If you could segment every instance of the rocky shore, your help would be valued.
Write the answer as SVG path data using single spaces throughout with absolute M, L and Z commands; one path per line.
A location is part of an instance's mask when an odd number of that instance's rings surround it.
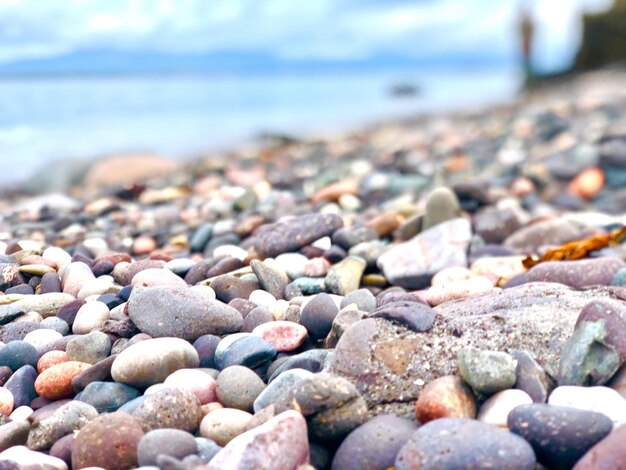
M 102 162 L 81 190 L 47 197 L 6 196 L 0 203 L 0 461 L 1 469 L 262 469 L 303 470 L 500 468 L 505 469 L 619 469 L 626 456 L 626 249 L 622 241 L 626 210 L 626 97 L 617 85 L 625 76 L 615 72 L 586 76 L 512 105 L 473 113 L 426 117 L 372 128 L 338 138 L 294 143 L 217 155 L 167 170 L 144 159 L 145 173 Z

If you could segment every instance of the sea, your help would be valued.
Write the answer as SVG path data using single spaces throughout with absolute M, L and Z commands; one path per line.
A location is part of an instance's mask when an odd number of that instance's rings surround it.
M 392 119 L 402 119 L 424 113 L 474 109 L 513 99 L 520 88 L 520 76 L 514 68 L 473 69 L 353 71 L 234 75 L 223 74 L 199 75 L 171 74 L 167 75 L 35 76 L 0 79 L 0 184 L 18 182 L 60 159 L 95 158 L 110 154 L 146 152 L 173 159 L 189 158 L 254 142 L 260 134 L 278 134 L 300 137 L 334 134 Z M 391 90 L 399 86 L 418 93 L 394 94 Z

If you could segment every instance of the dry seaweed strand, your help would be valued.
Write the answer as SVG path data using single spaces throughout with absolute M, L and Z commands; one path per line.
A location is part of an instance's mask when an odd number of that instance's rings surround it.
M 549 250 L 537 259 L 531 256 L 527 256 L 522 262 L 525 268 L 529 269 L 536 265 L 546 261 L 553 261 L 576 260 L 584 258 L 588 256 L 589 252 L 594 251 L 610 246 L 615 246 L 622 242 L 626 236 L 626 227 L 621 227 L 613 230 L 608 233 L 597 235 L 587 239 L 579 240 L 567 243 L 559 247 Z

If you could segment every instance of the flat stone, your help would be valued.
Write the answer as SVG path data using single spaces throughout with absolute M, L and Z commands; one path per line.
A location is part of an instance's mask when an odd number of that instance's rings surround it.
M 284 291 L 289 281 L 287 274 L 276 266 L 257 260 L 251 260 L 250 265 L 258 280 L 261 288 L 272 294 L 276 299 L 280 299 L 284 298 Z
M 114 380 L 139 388 L 144 388 L 164 380 L 173 372 L 179 369 L 199 367 L 199 358 L 197 352 L 187 341 L 179 338 L 156 338 L 142 341 L 126 348 L 119 354 L 112 364 L 111 373 Z
M 467 250 L 471 237 L 471 227 L 467 220 L 460 218 L 441 223 L 421 233 L 410 240 L 392 247 L 378 258 L 377 264 L 390 283 L 409 289 L 418 289 L 428 286 L 433 275 L 447 267 L 454 266 L 467 266 Z
M 605 258 L 587 259 L 571 261 L 550 261 L 538 264 L 529 270 L 527 274 L 527 278 L 529 282 L 557 282 L 578 289 L 587 286 L 602 285 L 609 286 L 616 272 L 626 267 L 626 263 L 619 258 Z
M 190 341 L 194 341 L 201 336 L 208 334 L 221 335 L 239 331 L 243 324 L 242 315 L 235 309 L 219 301 L 210 298 L 201 292 L 184 287 L 160 286 L 145 288 L 132 294 L 128 303 L 129 317 L 141 331 L 149 334 L 154 337 L 178 337 Z
M 516 376 L 516 380 L 514 388 L 525 391 L 532 399 L 534 403 L 546 403 L 549 394 L 555 386 L 554 380 L 549 376 L 545 372 L 527 351 L 514 351 L 511 356 L 517 361 Z
M 111 368 L 113 363 L 117 356 L 116 353 L 98 362 L 76 376 L 72 380 L 72 388 L 78 393 L 85 389 L 89 383 L 97 381 L 108 381 L 112 380 L 111 373 Z
M 241 365 L 251 368 L 255 368 L 272 360 L 276 355 L 276 350 L 272 344 L 260 337 L 256 335 L 245 333 L 241 333 L 228 336 L 220 341 L 215 352 L 215 363 L 218 369 L 222 370 L 233 365 Z
M 399 452 L 394 465 L 397 470 L 422 469 L 464 468 L 487 469 L 496 468 L 516 470 L 534 470 L 536 461 L 532 447 L 522 438 L 505 430 L 474 420 L 455 418 L 442 418 L 430 422 L 417 429 Z
M 86 386 L 80 395 L 80 401 L 88 404 L 95 408 L 98 413 L 113 412 L 117 410 L 126 403 L 140 396 L 141 392 L 137 389 L 128 385 L 114 382 L 105 382 L 93 381 Z
M 511 411 L 508 417 L 509 428 L 512 432 L 521 436 L 532 445 L 539 462 L 549 468 L 572 468 L 577 461 L 592 447 L 610 434 L 613 427 L 611 420 L 606 416 L 600 413 L 544 404 L 521 405 Z
M 334 214 L 308 214 L 306 215 L 292 218 L 288 220 L 272 224 L 268 224 L 259 228 L 255 234 L 254 247 L 263 258 L 274 257 L 282 253 L 297 251 L 301 248 L 314 242 L 322 237 L 332 235 L 333 232 L 343 226 L 342 218 Z

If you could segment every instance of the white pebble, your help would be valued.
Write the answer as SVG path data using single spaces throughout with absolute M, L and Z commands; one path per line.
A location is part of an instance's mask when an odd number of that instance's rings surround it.
M 38 329 L 28 333 L 23 340 L 33 346 L 40 353 L 45 350 L 47 346 L 62 338 L 63 336 L 62 334 L 54 330 L 48 329 Z
M 225 256 L 230 256 L 238 259 L 244 261 L 248 256 L 248 252 L 245 250 L 235 245 L 223 245 L 214 249 L 213 254 L 214 257 Z
M 276 301 L 275 297 L 270 293 L 260 289 L 252 291 L 249 297 L 249 300 L 259 306 L 267 307 L 268 308 L 273 305 Z
M 85 334 L 90 333 L 93 329 L 101 327 L 110 317 L 109 308 L 103 302 L 97 301 L 93 301 L 87 303 L 81 307 L 78 311 L 72 327 L 73 334 Z
M 598 412 L 606 415 L 614 422 L 614 429 L 626 423 L 626 400 L 616 391 L 610 388 L 602 386 L 585 387 L 577 386 L 560 386 L 553 390 L 548 399 L 548 404 L 562 406 L 566 406 L 578 409 Z
M 525 391 L 517 389 L 509 389 L 497 393 L 493 395 L 484 402 L 479 411 L 477 418 L 480 421 L 500 427 L 504 428 L 508 428 L 507 420 L 509 413 L 517 406 L 534 403 L 532 399 Z

